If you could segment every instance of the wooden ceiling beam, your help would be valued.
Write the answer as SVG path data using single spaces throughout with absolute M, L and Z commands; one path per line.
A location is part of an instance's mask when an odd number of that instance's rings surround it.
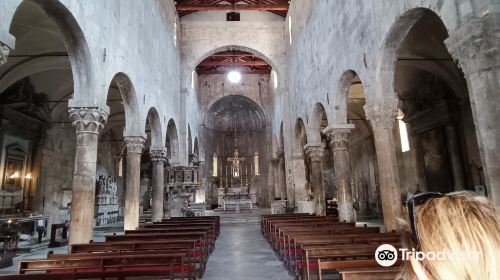
M 218 74 L 226 74 L 230 71 L 228 70 L 197 70 L 198 75 Z M 237 70 L 242 74 L 269 74 L 272 72 L 269 70 Z
M 226 5 L 228 4 L 212 5 L 208 5 L 200 4 L 194 5 L 176 4 L 176 8 L 178 12 L 193 11 L 197 11 L 220 10 L 246 10 L 269 11 L 288 11 L 288 5 L 281 4 L 269 5 L 244 4 Z
M 218 62 L 214 61 L 205 61 L 199 64 L 198 66 L 203 67 L 207 67 L 228 66 L 266 66 L 270 65 L 266 62 L 264 61 L 244 61 L 238 60 L 240 61 L 222 61 Z

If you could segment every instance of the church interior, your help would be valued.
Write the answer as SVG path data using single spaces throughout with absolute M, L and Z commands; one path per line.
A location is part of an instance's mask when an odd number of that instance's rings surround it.
M 378 244 L 399 242 L 399 227 L 408 197 L 418 193 L 470 191 L 487 198 L 498 210 L 500 203 L 500 116 L 500 3 L 496 0 L 355 0 L 9 0 L 0 2 L 0 200 L 0 279 L 397 279 L 400 267 L 379 267 L 372 257 Z M 352 236 L 351 250 L 342 251 L 330 241 L 340 235 Z

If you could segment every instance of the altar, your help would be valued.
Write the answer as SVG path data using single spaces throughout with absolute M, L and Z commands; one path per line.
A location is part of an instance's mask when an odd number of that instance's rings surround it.
M 247 188 L 245 187 L 230 187 L 232 188 L 227 188 L 227 192 L 225 192 L 224 188 L 218 188 L 218 205 L 222 207 L 224 206 L 224 201 L 231 200 L 233 201 L 238 200 L 248 200 L 251 204 L 255 204 L 257 201 L 256 195 L 256 191 L 254 187 Z M 228 204 L 227 201 L 226 204 Z

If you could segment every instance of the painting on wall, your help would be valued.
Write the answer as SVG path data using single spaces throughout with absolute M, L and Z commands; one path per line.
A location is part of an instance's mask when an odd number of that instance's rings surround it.
M 440 126 L 421 133 L 420 135 L 424 168 L 428 192 L 429 191 L 448 192 L 453 190 L 450 168 L 447 150 L 446 140 L 444 130 L 442 126 Z
M 22 177 L 24 165 L 24 158 L 10 155 L 8 155 L 6 159 L 4 174 L 5 174 L 4 182 L 3 186 L 3 190 L 7 192 L 16 192 L 22 190 Z

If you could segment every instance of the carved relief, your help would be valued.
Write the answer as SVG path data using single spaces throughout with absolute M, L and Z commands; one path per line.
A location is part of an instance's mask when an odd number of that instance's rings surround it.
M 69 113 L 70 117 L 73 121 L 72 123 L 76 128 L 77 133 L 91 133 L 98 134 L 104 126 L 103 124 L 107 121 L 108 113 L 98 108 L 88 108 L 82 107 L 84 108 L 70 108 Z
M 7 62 L 7 58 L 9 54 L 10 51 L 8 47 L 0 43 L 0 67 L 6 64 Z
M 151 150 L 150 153 L 151 158 L 152 162 L 165 162 L 166 160 L 166 152 L 163 150 Z
M 313 161 L 321 161 L 322 158 L 324 154 L 324 150 L 323 147 L 319 146 L 311 146 L 307 145 L 304 147 L 307 157 L 308 157 Z
M 335 128 L 335 129 L 328 130 L 327 135 L 330 141 L 332 149 L 335 150 L 347 150 L 349 144 L 351 132 L 351 128 Z
M 373 127 L 392 130 L 394 126 L 397 115 L 397 104 L 398 100 L 393 100 L 395 101 L 387 103 L 369 104 L 368 103 L 364 106 L 364 110 L 366 115 L 366 119 L 369 120 Z
M 126 144 L 128 153 L 142 153 L 142 151 L 144 147 L 145 140 L 144 137 L 140 136 L 128 136 L 126 137 L 125 137 L 124 141 Z

